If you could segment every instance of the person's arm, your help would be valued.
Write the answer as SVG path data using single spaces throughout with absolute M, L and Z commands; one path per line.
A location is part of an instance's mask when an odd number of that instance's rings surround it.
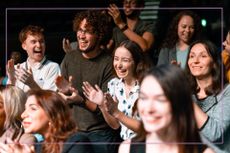
M 120 12 L 118 8 L 115 4 L 110 4 L 110 7 L 107 9 L 109 10 L 108 12 L 113 18 L 114 22 L 119 29 L 127 36 L 127 38 L 135 42 L 142 48 L 143 52 L 145 52 L 149 50 L 152 46 L 154 42 L 154 37 L 153 33 L 147 31 L 142 34 L 144 35 L 141 36 L 137 34 L 128 27 L 127 25 L 121 18 Z
M 224 137 L 224 140 L 227 132 L 228 134 L 230 127 L 230 102 L 229 104 L 230 98 L 230 85 L 228 85 L 221 94 L 218 95 L 216 99 L 217 101 L 216 105 L 212 106 L 214 107 L 210 109 L 208 115 L 201 111 L 197 105 L 194 105 L 195 107 L 195 117 L 199 128 L 200 127 L 201 128 L 200 131 L 202 134 L 203 135 L 211 141 L 214 142 L 221 142 Z M 196 106 L 198 107 L 197 109 Z
M 129 153 L 130 152 L 130 148 L 131 140 L 129 139 L 124 141 L 120 144 L 119 148 L 118 153 Z
M 199 129 L 203 127 L 203 126 L 206 122 L 208 118 L 208 115 L 202 111 L 200 107 L 194 102 L 193 105 L 195 116 L 196 122 Z

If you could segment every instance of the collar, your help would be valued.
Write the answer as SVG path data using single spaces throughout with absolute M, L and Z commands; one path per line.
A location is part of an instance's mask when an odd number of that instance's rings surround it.
M 44 57 L 41 61 L 36 63 L 32 66 L 29 64 L 29 58 L 27 58 L 26 65 L 25 66 L 28 71 L 29 67 L 31 67 L 33 69 L 40 69 L 44 66 L 47 61 L 46 57 L 44 55 Z

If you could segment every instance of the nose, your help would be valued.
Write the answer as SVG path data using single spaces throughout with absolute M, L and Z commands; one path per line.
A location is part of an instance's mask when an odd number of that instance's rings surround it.
M 21 115 L 22 120 L 23 119 L 27 117 L 27 114 L 25 109 L 24 111 Z

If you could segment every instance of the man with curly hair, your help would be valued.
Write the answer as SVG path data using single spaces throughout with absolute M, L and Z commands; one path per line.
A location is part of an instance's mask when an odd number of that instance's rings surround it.
M 98 106 L 90 101 L 84 97 L 82 87 L 83 81 L 87 81 L 93 84 L 97 84 L 105 93 L 107 89 L 107 82 L 113 78 L 112 69 L 112 58 L 105 50 L 102 46 L 107 43 L 107 37 L 110 27 L 109 23 L 109 19 L 107 15 L 104 11 L 98 10 L 90 10 L 88 11 L 82 11 L 78 13 L 75 17 L 73 21 L 73 29 L 76 33 L 77 40 L 78 44 L 77 51 L 67 52 L 62 62 L 61 67 L 62 77 L 60 77 L 55 81 L 58 87 L 61 95 L 66 99 L 68 103 L 72 108 L 73 114 L 79 130 L 79 134 L 87 135 L 91 142 L 94 150 L 94 152 L 102 153 L 113 153 L 117 152 L 117 145 L 111 143 L 121 141 L 119 137 L 119 131 L 114 130 L 109 127 L 104 118 Z M 65 81 L 69 79 L 69 82 Z

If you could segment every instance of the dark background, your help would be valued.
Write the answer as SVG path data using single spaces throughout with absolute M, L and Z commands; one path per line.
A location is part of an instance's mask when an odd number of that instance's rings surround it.
M 23 27 L 29 24 L 39 25 L 45 28 L 46 50 L 46 54 L 48 58 L 56 62 L 61 63 L 61 61 L 64 56 L 64 52 L 62 49 L 62 41 L 63 37 L 66 37 L 73 41 L 75 40 L 75 34 L 72 29 L 72 21 L 76 13 L 82 10 L 97 8 L 98 9 L 102 9 L 108 7 L 110 0 L 77 0 L 73 1 L 63 0 L 32 1 L 21 1 L 9 0 L 9 1 L 0 1 L 0 58 L 2 71 L 4 75 L 5 62 L 12 50 L 13 51 L 20 51 L 26 59 L 26 52 L 22 50 L 21 45 L 18 39 L 18 34 Z M 158 7 L 164 8 L 168 8 L 168 10 L 158 10 L 158 19 L 155 20 L 156 24 L 156 34 L 157 44 L 160 44 L 164 36 L 171 19 L 180 9 L 187 8 L 205 7 L 207 9 L 194 9 L 201 17 L 207 19 L 207 27 L 204 28 L 204 34 L 216 44 L 221 49 L 221 43 L 225 38 L 226 32 L 229 27 L 229 23 L 230 9 L 228 0 L 217 1 L 209 0 L 202 0 L 198 1 L 194 0 L 184 2 L 181 0 L 171 1 L 173 0 L 155 0 L 160 2 Z M 120 6 L 121 6 L 121 2 L 118 0 L 112 0 Z M 223 23 L 221 20 L 221 11 L 223 11 L 224 18 Z M 213 7 L 218 8 L 219 9 L 213 9 Z

